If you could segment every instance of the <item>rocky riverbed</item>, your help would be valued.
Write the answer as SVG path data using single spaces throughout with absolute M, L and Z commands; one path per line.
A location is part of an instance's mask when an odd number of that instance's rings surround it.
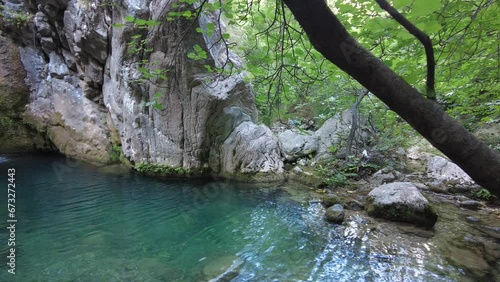
M 429 152 L 424 147 L 414 147 L 409 149 L 404 157 L 409 173 L 405 173 L 389 168 L 384 168 L 367 178 L 352 182 L 344 187 L 332 187 L 321 189 L 309 188 L 310 194 L 302 199 L 311 199 L 308 204 L 316 206 L 326 222 L 331 222 L 332 228 L 341 228 L 346 234 L 356 233 L 359 239 L 365 238 L 385 252 L 385 259 L 389 261 L 402 254 L 397 252 L 417 242 L 430 246 L 428 252 L 440 252 L 448 262 L 461 269 L 467 278 L 461 278 L 456 281 L 500 281 L 500 202 L 478 186 L 458 167 L 444 158 Z

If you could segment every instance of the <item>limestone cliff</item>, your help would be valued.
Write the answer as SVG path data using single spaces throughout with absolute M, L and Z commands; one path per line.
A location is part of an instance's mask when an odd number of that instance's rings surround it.
M 231 177 L 264 180 L 280 178 L 283 166 L 277 140 L 266 127 L 256 125 L 257 113 L 251 88 L 237 70 L 240 63 L 237 57 L 221 45 L 219 32 L 201 34 L 196 31 L 197 26 L 206 31 L 206 26 L 217 18 L 217 14 L 203 13 L 199 19 L 168 19 L 167 14 L 176 9 L 186 9 L 185 4 L 162 0 L 128 0 L 112 2 L 85 0 L 55 0 L 21 1 L 2 1 L 9 12 L 16 11 L 29 14 L 23 26 L 4 21 L 2 29 L 18 43 L 20 57 L 26 73 L 26 82 L 30 89 L 29 99 L 24 116 L 24 122 L 43 134 L 61 152 L 72 157 L 102 164 L 111 163 L 117 147 L 132 164 L 149 163 L 201 172 L 210 172 Z M 127 23 L 126 16 L 147 20 L 157 20 L 160 24 L 147 30 Z M 147 83 L 141 82 L 141 68 L 167 70 L 164 77 L 151 77 Z M 229 61 L 236 68 L 230 76 L 209 72 L 206 67 L 221 67 Z M 192 60 L 187 55 L 195 46 L 201 46 L 209 55 L 206 59 Z M 140 35 L 145 44 L 143 49 L 130 53 L 131 43 L 135 35 Z M 162 109 L 149 106 L 152 101 L 161 105 Z

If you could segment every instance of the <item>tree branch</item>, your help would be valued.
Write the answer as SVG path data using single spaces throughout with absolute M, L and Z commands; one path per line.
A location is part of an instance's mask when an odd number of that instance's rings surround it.
M 386 11 L 401 25 L 409 32 L 417 38 L 423 45 L 425 49 L 426 54 L 427 66 L 427 77 L 426 82 L 427 92 L 427 96 L 429 99 L 436 100 L 435 87 L 435 64 L 434 53 L 433 49 L 432 42 L 429 36 L 418 28 L 401 14 L 385 0 L 375 0 L 382 9 Z
M 358 107 L 362 100 L 369 92 L 370 91 L 366 90 L 364 92 L 359 95 L 356 101 L 351 108 L 352 117 L 350 133 L 349 134 L 346 146 L 346 151 L 345 162 L 347 163 L 349 160 L 351 152 L 353 142 L 355 137 L 355 133 L 357 129 L 358 113 Z
M 306 33 L 314 47 L 326 58 L 355 79 L 387 105 L 406 121 L 433 145 L 464 170 L 473 179 L 480 185 L 490 190 L 494 194 L 500 196 L 500 178 L 498 174 L 500 170 L 500 155 L 478 139 L 444 111 L 439 104 L 423 97 L 421 93 L 411 86 L 379 59 L 360 45 L 348 32 L 324 0 L 283 0 Z

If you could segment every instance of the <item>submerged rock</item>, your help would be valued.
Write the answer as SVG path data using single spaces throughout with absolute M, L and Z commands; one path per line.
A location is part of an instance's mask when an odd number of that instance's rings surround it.
M 228 255 L 221 257 L 209 261 L 209 262 L 203 269 L 203 274 L 207 277 L 213 277 L 208 282 L 221 282 L 230 281 L 234 278 L 238 276 L 245 262 L 236 256 L 232 255 Z
M 419 191 L 415 185 L 409 182 L 393 182 L 395 183 L 385 184 L 380 186 L 372 190 L 368 195 L 366 206 L 369 215 L 383 218 L 395 221 L 407 222 L 425 226 L 432 227 L 437 222 L 437 216 L 427 200 Z
M 339 204 L 335 204 L 327 209 L 325 215 L 326 220 L 333 223 L 342 223 L 344 220 L 345 215 L 344 208 Z

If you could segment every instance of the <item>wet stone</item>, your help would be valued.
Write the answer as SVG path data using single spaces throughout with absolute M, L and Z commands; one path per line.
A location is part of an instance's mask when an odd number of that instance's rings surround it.
M 459 203 L 459 205 L 460 207 L 472 210 L 478 210 L 482 205 L 482 203 L 478 201 L 472 200 L 466 200 Z
M 344 219 L 345 216 L 344 209 L 341 204 L 335 204 L 327 209 L 325 216 L 326 220 L 333 223 L 342 223 Z

